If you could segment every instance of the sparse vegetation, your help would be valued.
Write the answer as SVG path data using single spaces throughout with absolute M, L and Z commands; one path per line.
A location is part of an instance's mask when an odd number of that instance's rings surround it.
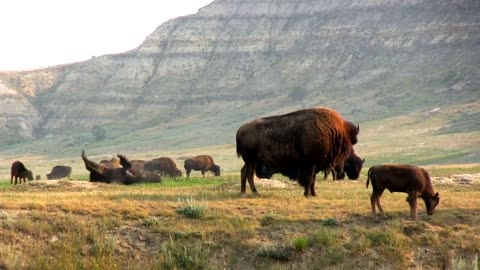
M 192 218 L 197 219 L 203 217 L 208 207 L 207 206 L 206 199 L 201 202 L 196 201 L 193 197 L 190 197 L 183 200 L 181 199 L 178 200 L 184 205 L 178 208 L 177 212 L 182 214 L 189 218 Z
M 364 180 L 336 182 L 317 180 L 318 197 L 306 200 L 302 195 L 302 188 L 296 184 L 285 188 L 258 184 L 260 195 L 239 195 L 239 176 L 196 179 L 166 179 L 164 183 L 127 186 L 88 183 L 84 181 L 36 181 L 16 186 L 0 185 L 0 266 L 9 269 L 48 268 L 89 269 L 263 269 L 299 267 L 306 268 L 379 269 L 387 266 L 397 269 L 415 268 L 422 269 L 474 269 L 480 244 L 480 203 L 477 199 L 480 185 L 436 185 L 443 199 L 434 216 L 427 216 L 423 204 L 419 208 L 419 222 L 409 221 L 409 210 L 404 194 L 392 193 L 382 199 L 391 219 L 375 224 L 370 212 L 369 197 L 371 190 L 365 188 Z

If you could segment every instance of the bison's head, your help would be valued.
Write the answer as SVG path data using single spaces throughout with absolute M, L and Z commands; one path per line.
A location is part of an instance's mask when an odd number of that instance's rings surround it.
M 32 171 L 28 170 L 26 172 L 26 176 L 29 181 L 32 181 L 33 179 L 33 175 Z
M 438 191 L 435 195 L 431 196 L 432 195 L 426 195 L 422 198 L 424 199 L 428 215 L 432 215 L 434 211 L 434 210 L 439 203 L 440 199 Z
M 176 169 L 174 175 L 176 177 L 181 177 L 182 176 L 182 172 L 178 169 Z
M 364 163 L 365 159 L 362 159 L 353 153 L 347 159 L 344 164 L 344 170 L 347 175 L 349 179 L 354 180 L 358 179 Z
M 213 165 L 211 169 L 211 170 L 214 174 L 216 176 L 220 176 L 220 166 L 216 165 Z

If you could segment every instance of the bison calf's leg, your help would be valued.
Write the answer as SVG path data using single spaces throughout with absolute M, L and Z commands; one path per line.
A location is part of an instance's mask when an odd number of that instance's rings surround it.
M 384 212 L 383 208 L 381 205 L 381 198 L 383 191 L 379 192 L 378 191 L 374 191 L 372 194 L 370 199 L 371 203 L 372 214 L 376 222 L 379 222 L 376 212 L 376 210 L 375 206 L 379 208 L 380 213 L 384 219 L 387 219 L 387 217 Z
M 409 193 L 409 195 L 407 198 L 407 202 L 409 203 L 410 209 L 410 216 L 412 221 L 416 221 L 417 217 L 417 196 L 416 192 L 412 193 Z

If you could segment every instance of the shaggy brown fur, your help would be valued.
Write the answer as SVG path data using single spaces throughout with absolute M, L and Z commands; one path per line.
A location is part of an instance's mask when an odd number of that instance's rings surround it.
M 370 201 L 371 201 L 372 214 L 377 222 L 378 220 L 376 214 L 375 204 L 376 204 L 382 216 L 386 219 L 386 216 L 381 205 L 380 199 L 384 190 L 387 189 L 391 192 L 403 192 L 408 194 L 407 201 L 410 206 L 410 215 L 412 220 L 417 220 L 417 197 L 419 196 L 424 200 L 428 215 L 432 215 L 436 206 L 438 205 L 440 200 L 438 192 L 435 193 L 429 174 L 423 169 L 419 167 L 411 165 L 395 164 L 390 165 L 377 165 L 370 168 L 368 172 L 368 176 L 366 184 L 367 189 L 370 181 L 371 181 L 373 190 Z
M 180 177 L 182 176 L 182 172 L 178 169 L 176 164 L 173 159 L 172 159 L 168 157 L 162 157 L 154 159 L 153 159 L 145 163 L 145 170 L 160 173 L 158 174 L 173 177 Z
M 305 189 L 304 196 L 315 196 L 315 177 L 318 172 L 330 170 L 338 164 L 343 164 L 352 151 L 354 145 L 357 141 L 357 136 L 359 132 L 359 128 L 350 122 L 346 121 L 339 113 L 332 109 L 326 108 L 311 108 L 297 111 L 282 115 L 267 117 L 254 120 L 245 124 L 239 128 L 236 135 L 237 151 L 238 156 L 242 156 L 245 163 L 245 172 L 241 176 L 241 193 L 246 192 L 246 181 L 248 180 L 252 192 L 257 192 L 253 180 L 254 168 L 259 161 L 266 166 L 273 168 L 290 168 L 298 172 L 298 181 Z
M 212 157 L 208 155 L 200 155 L 195 157 L 189 158 L 184 161 L 184 167 L 186 171 L 187 179 L 189 176 L 191 171 L 193 170 L 197 171 L 201 171 L 203 177 L 205 177 L 205 172 L 210 171 L 216 176 L 220 176 L 220 166 L 216 165 L 214 162 Z
M 65 178 L 70 176 L 72 171 L 72 168 L 69 166 L 58 165 L 53 167 L 50 173 L 46 175 L 48 180 L 55 179 Z
M 17 180 L 19 177 L 19 183 L 26 182 L 26 179 L 30 180 L 29 181 L 33 180 L 33 173 L 25 167 L 23 163 L 19 161 L 16 161 L 12 163 L 11 168 L 11 184 L 13 184 L 13 180 L 15 177 L 15 185 L 17 184 Z
M 348 158 L 347 158 L 343 164 L 343 165 L 344 166 L 340 165 L 335 166 L 333 170 L 331 168 L 330 172 L 332 172 L 333 180 L 343 180 L 345 177 L 345 173 L 350 180 L 356 180 L 359 178 L 365 159 L 361 159 L 360 157 L 356 155 L 354 151 L 352 149 L 352 152 Z

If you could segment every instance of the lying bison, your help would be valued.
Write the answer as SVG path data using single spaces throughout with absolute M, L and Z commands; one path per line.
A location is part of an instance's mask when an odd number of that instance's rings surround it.
M 119 164 L 122 166 L 118 168 L 108 168 L 102 165 L 92 161 L 87 158 L 84 151 L 82 151 L 82 158 L 84 162 L 86 168 L 90 173 L 89 180 L 92 182 L 115 183 L 128 185 L 137 183 L 154 182 L 161 182 L 161 177 L 155 173 L 149 172 L 137 171 L 132 168 L 132 165 L 126 156 L 119 154 L 117 155 L 119 159 Z
M 387 189 L 391 192 L 403 192 L 408 194 L 407 201 L 410 206 L 410 216 L 412 220 L 417 220 L 417 197 L 419 196 L 424 200 L 428 215 L 432 215 L 436 206 L 438 205 L 440 200 L 438 192 L 435 192 L 429 174 L 423 169 L 419 167 L 411 165 L 395 164 L 389 165 L 377 165 L 370 168 L 368 172 L 368 176 L 366 184 L 367 189 L 371 180 L 373 191 L 370 199 L 371 203 L 372 213 L 376 221 L 378 221 L 376 213 L 375 204 L 376 204 L 382 216 L 386 219 L 386 216 L 381 205 L 380 200 L 382 194 L 385 189 Z
M 220 166 L 216 165 L 214 162 L 212 157 L 208 155 L 200 155 L 195 157 L 189 158 L 184 161 L 184 167 L 186 171 L 187 179 L 190 175 L 190 172 L 193 170 L 197 171 L 201 171 L 202 176 L 205 177 L 205 173 L 210 170 L 216 176 L 220 176 Z
M 29 181 L 33 180 L 33 173 L 25 167 L 23 163 L 19 161 L 16 161 L 12 163 L 11 168 L 11 184 L 13 184 L 13 180 L 15 177 L 15 186 L 17 183 L 17 179 L 20 179 L 19 183 L 26 182 L 26 179 L 30 180 Z
M 238 129 L 236 136 L 237 155 L 242 157 L 245 163 L 244 173 L 241 174 L 241 193 L 246 192 L 246 181 L 248 180 L 252 192 L 257 192 L 253 179 L 255 168 L 259 163 L 271 168 L 283 171 L 298 180 L 305 190 L 303 194 L 307 197 L 315 196 L 315 181 L 316 175 L 320 170 L 325 173 L 339 164 L 343 164 L 353 151 L 353 145 L 357 143 L 357 137 L 359 133 L 359 127 L 346 120 L 335 110 L 327 108 L 305 109 L 282 115 L 260 118 L 247 123 Z
M 99 164 L 100 164 L 104 167 L 109 168 L 118 168 L 122 167 L 120 163 L 120 159 L 118 157 L 114 157 L 108 160 L 106 159 L 100 161 Z
M 168 157 L 162 157 L 154 159 L 153 159 L 149 161 L 145 162 L 145 170 L 159 173 L 161 175 L 173 177 L 180 177 L 182 176 L 182 172 L 178 169 L 176 164 L 173 159 L 172 159 Z
M 73 169 L 69 166 L 58 165 L 53 167 L 50 173 L 46 175 L 48 180 L 65 178 L 68 177 L 70 177 L 72 170 Z

